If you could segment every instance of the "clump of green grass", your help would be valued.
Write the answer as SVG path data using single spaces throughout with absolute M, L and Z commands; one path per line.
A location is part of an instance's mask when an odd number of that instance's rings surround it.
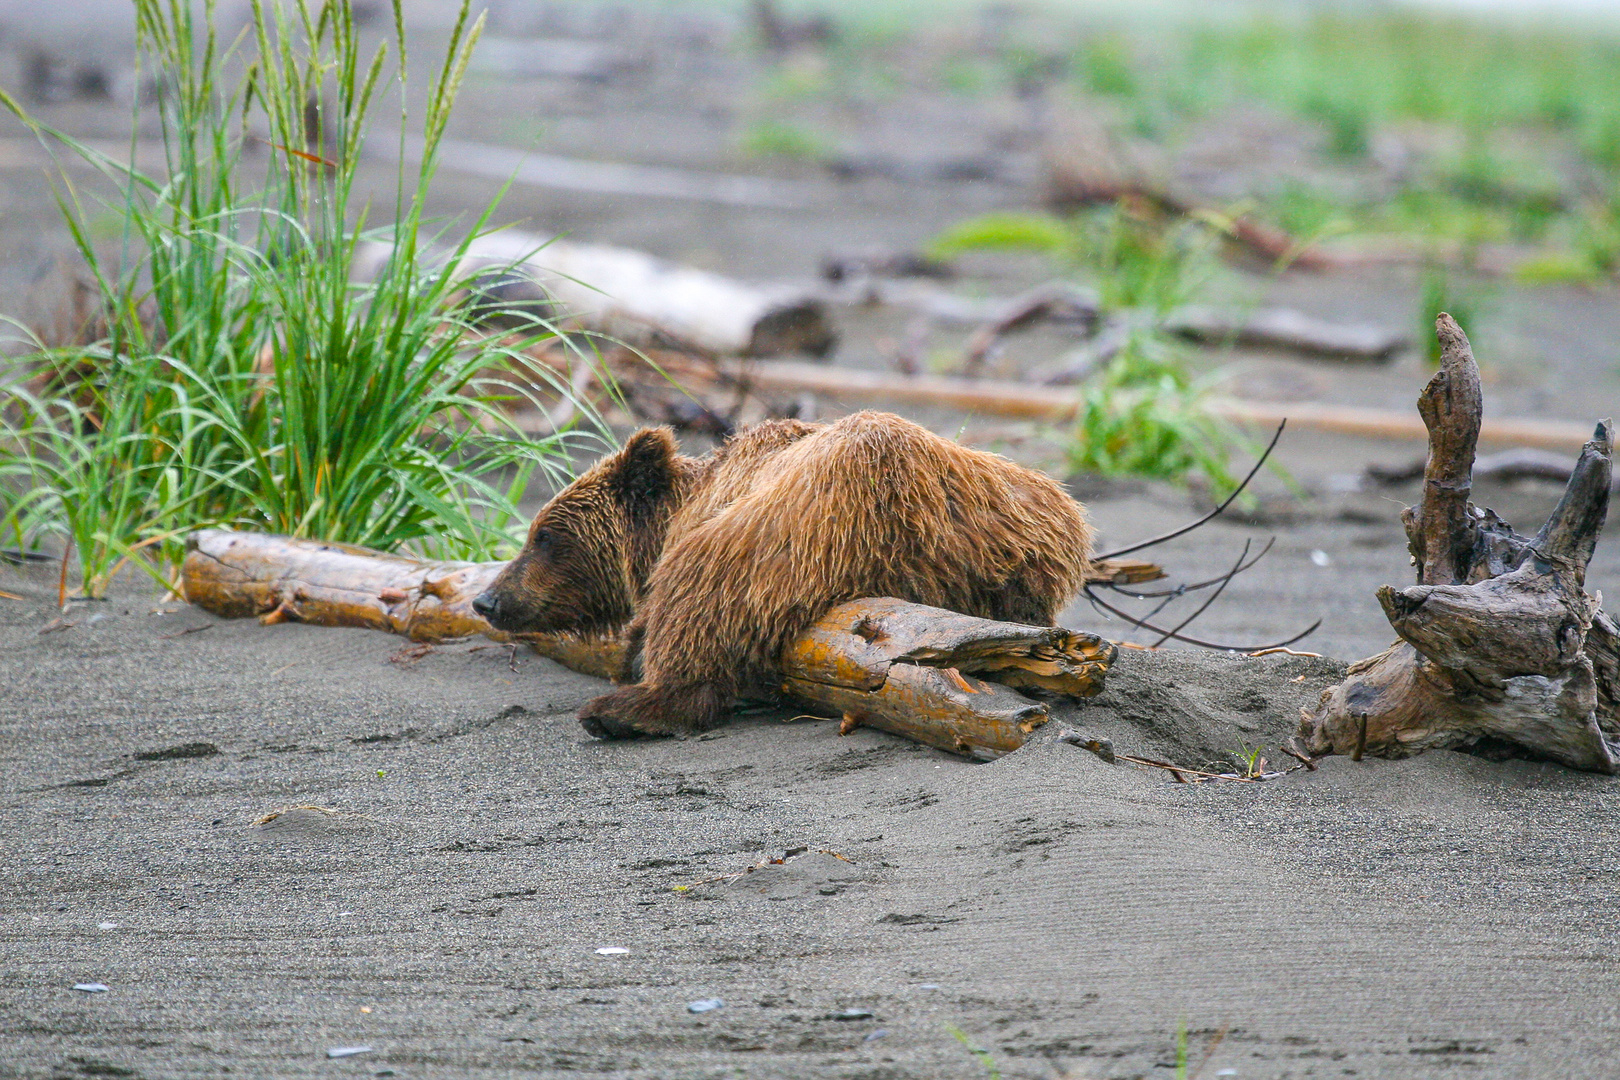
M 1222 237 L 1208 222 L 1190 218 L 1162 219 L 1121 206 L 1096 208 L 1072 219 L 1078 234 L 1079 263 L 1096 281 L 1105 307 L 1142 309 L 1162 314 L 1191 301 L 1207 286 L 1215 270 L 1214 255 Z
M 1233 451 L 1245 444 L 1237 431 L 1210 414 L 1200 403 L 1209 388 L 1209 380 L 1194 380 L 1173 352 L 1173 346 L 1156 335 L 1137 336 L 1082 392 L 1079 412 L 1067 450 L 1071 470 L 1105 476 L 1135 476 L 1183 483 L 1200 477 L 1214 493 L 1223 494 L 1237 485 L 1228 465 Z
M 818 132 L 805 126 L 781 120 L 768 119 L 757 122 L 744 131 L 737 142 L 741 152 L 751 158 L 768 159 L 772 158 L 808 162 L 824 162 L 835 156 L 835 148 L 830 140 Z
M 1211 416 L 1201 403 L 1211 381 L 1193 379 L 1183 350 L 1157 327 L 1157 319 L 1198 298 L 1214 273 L 1214 250 L 1221 238 L 1214 227 L 1198 220 L 1161 220 L 1120 207 L 1103 207 L 1067 219 L 1046 215 L 998 213 L 967 220 L 947 230 L 930 244 L 929 253 L 944 259 L 975 250 L 1022 250 L 1049 257 L 1060 271 L 1075 274 L 1096 288 L 1105 310 L 1127 311 L 1147 320 L 1120 351 L 1084 388 L 1068 454 L 1071 469 L 1109 476 L 1138 476 L 1184 482 L 1198 477 L 1218 491 L 1236 486 L 1226 463 L 1243 442 L 1235 430 Z
M 1308 92 L 1300 110 L 1307 116 L 1317 120 L 1323 124 L 1328 134 L 1327 151 L 1337 157 L 1354 159 L 1366 156 L 1370 148 L 1370 139 L 1373 122 L 1368 110 L 1360 103 L 1327 95 L 1319 90 Z
M 1087 42 L 1081 49 L 1078 70 L 1087 89 L 1097 94 L 1126 97 L 1134 96 L 1139 90 L 1138 66 L 1131 54 L 1128 42 L 1118 35 L 1106 35 Z
M 1465 280 L 1444 264 L 1427 267 L 1423 275 L 1417 314 L 1418 334 L 1416 340 L 1425 342 L 1426 359 L 1430 367 L 1438 368 L 1441 360 L 1441 347 L 1434 331 L 1434 320 L 1439 312 L 1449 312 L 1477 346 L 1480 317 L 1490 304 L 1489 296 L 1481 285 Z
M 1121 206 L 1098 207 L 1068 218 L 1038 213 L 996 212 L 970 218 L 948 228 L 927 245 L 927 255 L 944 261 L 974 251 L 1021 251 L 1048 257 L 1059 270 L 1079 273 L 1098 288 L 1105 308 L 1144 308 L 1162 312 L 1190 301 L 1208 282 L 1214 271 L 1213 254 L 1221 236 L 1207 223 L 1193 219 L 1165 220 Z
M 1429 210 L 1391 206 L 1383 196 L 1364 207 L 1347 207 L 1360 225 L 1460 238 L 1470 242 L 1493 239 L 1539 240 L 1553 221 L 1579 212 L 1568 194 L 1585 182 L 1577 175 L 1561 176 L 1502 154 L 1514 142 L 1554 146 L 1605 181 L 1620 177 L 1620 38 L 1605 28 L 1505 25 L 1482 19 L 1397 8 L 1286 11 L 1271 5 L 1246 16 L 1188 20 L 1180 25 L 1125 23 L 1111 33 L 1086 32 L 1072 48 L 1083 88 L 1116 100 L 1136 133 L 1158 139 L 1240 103 L 1262 103 L 1322 126 L 1327 154 L 1351 163 L 1367 156 L 1380 129 L 1405 126 L 1461 138 L 1464 150 L 1451 156 L 1434 150 L 1405 184 Z
M 211 4 L 200 21 L 187 0 L 135 0 L 142 60 L 167 87 L 157 106 L 165 158 L 152 174 L 122 164 L 36 122 L 3 92 L 0 101 L 41 134 L 100 169 L 119 189 L 120 254 L 109 259 L 88 228 L 95 219 L 63 179 L 59 203 L 104 311 L 104 336 L 26 357 L 0 390 L 0 524 L 25 548 L 51 533 L 72 537 L 86 595 L 96 596 L 130 559 L 158 576 L 181 557 L 183 532 L 205 524 L 232 524 L 441 556 L 486 558 L 508 546 L 519 492 L 534 468 L 558 469 L 568 432 L 534 444 L 521 439 L 501 405 L 532 390 L 527 380 L 487 375 L 521 361 L 519 349 L 550 329 L 495 340 L 481 333 L 467 285 L 466 240 L 437 256 L 423 209 L 448 114 L 481 27 L 463 7 L 432 82 L 420 123 L 421 167 L 400 166 L 391 225 L 373 229 L 354 187 L 369 114 L 385 81 L 400 90 L 400 131 L 406 133 L 404 21 L 396 2 L 393 40 L 364 56 L 350 5 L 342 0 L 299 0 L 269 8 L 257 0 L 241 56 L 215 38 Z M 349 280 L 357 246 L 366 238 L 385 241 L 390 256 L 368 284 Z M 263 181 L 244 185 L 241 175 L 261 160 Z

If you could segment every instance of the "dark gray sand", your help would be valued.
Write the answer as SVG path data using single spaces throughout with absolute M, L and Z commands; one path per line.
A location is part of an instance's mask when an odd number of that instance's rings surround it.
M 1113 765 L 1047 736 L 995 764 L 976 765 L 881 734 L 759 711 L 699 740 L 606 744 L 585 737 L 571 711 L 603 684 L 500 647 L 443 646 L 412 664 L 390 663 L 401 642 L 372 632 L 221 622 L 127 582 L 113 602 L 72 605 L 73 628 L 51 633 L 54 569 L 0 573 L 27 601 L 0 601 L 0 876 L 0 1077 L 547 1075 L 952 1078 L 991 1075 L 951 1031 L 986 1051 L 1003 1077 L 1174 1077 L 1180 1030 L 1193 1066 L 1224 1031 L 1200 1076 L 1613 1076 L 1619 1044 L 1617 783 L 1543 764 L 1437 752 L 1406 762 L 1332 760 L 1266 784 L 1176 785 L 1160 771 Z M 1057 719 L 1131 750 L 1196 766 L 1261 745 L 1273 763 L 1303 704 L 1343 668 L 1333 660 L 1125 653 L 1104 696 Z M 1366 579 L 1404 580 L 1394 528 L 1323 518 L 1280 529 L 1281 560 L 1220 611 L 1231 628 L 1266 634 L 1315 608 L 1348 658 L 1383 643 Z M 1098 502 L 1104 530 L 1138 535 L 1187 512 L 1167 493 Z M 1220 563 L 1237 537 L 1265 533 L 1233 525 L 1182 561 Z M 1067 622 L 1125 636 L 1078 606 Z M 1318 569 L 1301 552 L 1326 542 L 1334 568 Z M 1614 577 L 1613 556 L 1602 551 L 1592 584 Z

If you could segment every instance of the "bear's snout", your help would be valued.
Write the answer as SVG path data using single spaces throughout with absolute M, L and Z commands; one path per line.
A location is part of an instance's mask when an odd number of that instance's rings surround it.
M 475 612 L 493 624 L 500 609 L 500 598 L 491 590 L 487 589 L 473 599 L 472 606 Z

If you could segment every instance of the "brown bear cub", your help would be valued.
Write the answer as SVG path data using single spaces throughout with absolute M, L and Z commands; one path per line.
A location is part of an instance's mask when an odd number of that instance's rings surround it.
M 553 498 L 535 517 L 524 549 L 473 604 L 497 628 L 512 632 L 613 632 L 628 624 L 628 682 L 638 659 L 641 681 L 589 702 L 579 713 L 584 727 L 596 737 L 691 733 L 721 724 L 734 695 L 741 689 L 779 685 L 781 649 L 836 604 L 861 597 L 894 597 L 1001 621 L 1047 626 L 1084 584 L 1093 538 L 1082 509 L 1053 479 L 993 454 L 967 449 L 891 413 L 861 412 L 830 424 L 775 420 L 743 430 L 703 459 L 681 456 L 668 429 L 644 429 Z

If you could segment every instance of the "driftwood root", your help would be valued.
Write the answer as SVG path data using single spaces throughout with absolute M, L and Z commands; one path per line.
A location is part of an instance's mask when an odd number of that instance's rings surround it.
M 1346 681 L 1325 691 L 1318 707 L 1302 714 L 1301 732 L 1309 752 L 1402 757 L 1427 749 L 1497 742 L 1579 769 L 1608 773 L 1620 772 L 1620 643 L 1613 621 L 1584 589 L 1586 569 L 1605 521 L 1612 476 L 1613 430 L 1610 420 L 1600 421 L 1571 472 L 1566 491 L 1551 516 L 1534 538 L 1520 535 L 1493 513 L 1469 502 L 1482 405 L 1478 370 L 1466 337 L 1449 315 L 1437 319 L 1443 364 L 1417 402 L 1431 437 L 1422 500 L 1403 514 L 1418 583 L 1406 588 L 1382 587 L 1377 597 L 1400 640 L 1384 652 L 1351 666 Z

